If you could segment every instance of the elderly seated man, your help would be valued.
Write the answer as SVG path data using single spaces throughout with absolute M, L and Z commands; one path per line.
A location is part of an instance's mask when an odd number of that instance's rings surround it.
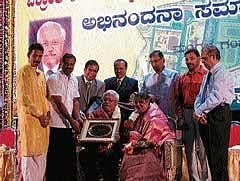
M 82 152 L 80 158 L 80 163 L 85 174 L 87 181 L 93 181 L 101 179 L 104 179 L 104 181 L 113 180 L 118 180 L 118 162 L 119 164 L 118 144 L 116 143 L 111 144 L 103 143 L 85 143 L 84 147 L 87 148 Z M 103 95 L 103 101 L 100 107 L 93 112 L 86 114 L 87 118 L 96 119 L 119 119 L 120 122 L 120 110 L 118 104 L 119 97 L 118 93 L 113 90 L 107 90 Z

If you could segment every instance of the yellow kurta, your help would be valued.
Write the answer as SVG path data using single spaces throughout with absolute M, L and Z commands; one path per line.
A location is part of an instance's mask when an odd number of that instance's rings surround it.
M 45 128 L 42 127 L 38 118 L 39 117 L 44 114 L 45 116 L 49 109 L 48 101 L 46 97 L 47 93 L 46 88 L 46 81 L 43 73 L 39 71 L 34 68 L 29 64 L 27 64 L 18 71 L 17 76 L 17 101 L 18 115 L 19 121 L 18 121 L 20 133 L 20 147 L 22 156 L 36 156 L 47 153 L 48 146 L 49 142 L 49 127 Z

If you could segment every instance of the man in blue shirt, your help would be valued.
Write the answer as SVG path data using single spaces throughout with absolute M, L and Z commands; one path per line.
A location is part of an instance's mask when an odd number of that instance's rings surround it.
M 220 52 L 217 47 L 211 45 L 203 48 L 201 52 L 201 57 L 202 61 L 205 66 L 210 72 L 205 76 L 201 86 L 200 91 L 195 101 L 194 109 L 195 111 L 193 114 L 194 118 L 199 124 L 200 133 L 204 144 L 208 159 L 213 181 L 224 181 L 228 180 L 228 172 L 227 168 L 228 156 L 228 149 L 230 130 L 231 113 L 230 109 L 230 105 L 234 97 L 234 93 L 233 82 L 229 73 L 220 62 Z
M 155 50 L 149 55 L 150 61 L 150 63 L 154 71 L 154 72 L 150 73 L 144 77 L 143 87 L 141 88 L 141 92 L 146 91 L 149 93 L 147 94 L 153 95 L 156 100 L 156 102 L 161 110 L 165 113 L 163 114 L 173 117 L 175 117 L 176 109 L 176 103 L 178 90 L 177 89 L 177 80 L 179 77 L 179 75 L 177 71 L 170 69 L 165 66 L 165 59 L 162 52 L 159 50 Z

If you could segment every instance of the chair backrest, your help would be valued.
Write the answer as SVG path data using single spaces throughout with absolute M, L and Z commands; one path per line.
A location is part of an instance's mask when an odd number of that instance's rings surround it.
M 15 129 L 9 128 L 5 128 L 1 130 L 0 131 L 0 144 L 5 144 L 6 146 L 14 149 L 15 148 L 16 134 L 14 130 Z
M 169 116 L 167 116 L 168 120 L 168 122 L 167 123 L 171 130 L 176 131 L 176 120 L 173 118 Z

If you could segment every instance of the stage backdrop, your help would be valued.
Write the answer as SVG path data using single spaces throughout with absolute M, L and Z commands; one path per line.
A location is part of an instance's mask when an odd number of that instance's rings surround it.
M 71 52 L 77 57 L 77 61 L 74 72 L 75 75 L 82 74 L 85 62 L 90 59 L 94 59 L 98 61 L 100 65 L 100 70 L 98 76 L 101 80 L 114 75 L 113 68 L 113 61 L 121 57 L 129 62 L 128 75 L 140 79 L 147 73 L 152 70 L 148 63 L 148 56 L 150 52 L 156 49 L 160 49 L 165 55 L 167 67 L 175 69 L 181 72 L 186 71 L 186 66 L 184 62 L 184 52 L 187 48 L 196 47 L 200 50 L 204 44 L 214 44 L 220 49 L 222 57 L 221 60 L 227 69 L 231 71 L 234 78 L 236 87 L 240 87 L 240 45 L 240 0 L 186 0 L 161 0 L 86 0 L 22 0 L 16 2 L 16 39 L 17 69 L 27 62 L 27 48 L 31 42 L 36 41 L 37 33 L 38 28 L 46 21 L 53 21 L 60 24 L 65 31 L 66 35 L 64 46 L 64 52 Z

